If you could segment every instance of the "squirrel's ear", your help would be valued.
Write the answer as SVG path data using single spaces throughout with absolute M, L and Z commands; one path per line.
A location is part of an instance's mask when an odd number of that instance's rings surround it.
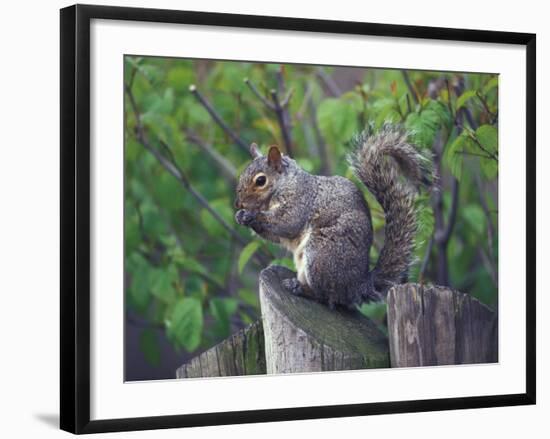
M 282 168 L 282 156 L 280 151 L 278 147 L 276 146 L 271 146 L 268 153 L 268 162 L 269 166 L 273 167 L 276 171 L 280 172 Z
M 262 155 L 256 143 L 251 143 L 250 147 L 249 148 L 252 158 L 262 157 Z

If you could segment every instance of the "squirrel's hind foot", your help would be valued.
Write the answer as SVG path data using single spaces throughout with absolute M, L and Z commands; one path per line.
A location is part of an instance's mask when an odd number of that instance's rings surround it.
M 306 293 L 303 287 L 300 283 L 297 278 L 288 278 L 282 280 L 282 284 L 284 288 L 288 290 L 291 294 L 299 296 L 306 296 Z
M 336 306 L 336 303 L 330 300 L 325 300 L 314 293 L 314 291 L 307 286 L 302 285 L 297 278 L 288 278 L 282 280 L 282 284 L 284 288 L 288 290 L 291 294 L 309 299 L 324 304 L 328 306 L 330 310 L 335 310 Z

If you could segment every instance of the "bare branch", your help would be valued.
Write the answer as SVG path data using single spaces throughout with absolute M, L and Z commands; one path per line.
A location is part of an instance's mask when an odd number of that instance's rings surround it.
M 204 140 L 196 133 L 191 130 L 184 130 L 184 134 L 189 141 L 197 146 L 207 153 L 218 166 L 229 182 L 235 183 L 237 179 L 237 172 L 236 168 L 211 145 Z
M 443 243 L 447 244 L 449 240 L 456 221 L 457 210 L 459 190 L 459 183 L 457 179 L 453 177 L 451 185 L 452 185 L 451 192 L 452 190 L 452 198 L 449 215 L 447 221 L 445 228 L 439 236 L 436 235 L 436 241 L 439 243 Z
M 418 94 L 411 81 L 407 71 L 406 70 L 402 70 L 402 75 L 405 83 L 416 104 L 420 103 L 419 102 L 419 98 Z
M 292 89 L 281 102 L 279 98 L 279 92 L 273 88 L 270 92 L 272 102 L 270 102 L 262 95 L 254 84 L 246 77 L 244 81 L 248 86 L 253 94 L 259 99 L 266 108 L 274 112 L 276 116 L 287 154 L 292 155 L 292 141 L 290 119 L 287 109 L 289 102 L 293 93 Z M 277 77 L 278 81 L 279 91 L 284 90 L 284 82 L 281 72 L 278 72 Z
M 224 121 L 220 115 L 214 108 L 206 98 L 198 91 L 195 85 L 190 85 L 189 90 L 208 112 L 212 118 L 226 133 L 240 148 L 248 154 L 249 150 L 249 147 L 231 127 Z
M 295 117 L 299 122 L 303 119 L 306 109 L 311 108 L 310 104 L 309 103 L 312 97 L 313 93 L 313 88 L 311 84 L 312 83 L 308 83 L 306 87 L 306 91 L 305 91 L 303 100 L 297 113 L 296 112 Z
M 498 162 L 498 155 L 486 149 L 481 143 L 475 134 L 468 132 L 468 136 L 475 142 L 478 147 L 492 159 Z
M 412 109 L 410 99 L 410 93 L 406 93 L 407 111 L 409 113 L 411 113 Z
M 418 277 L 419 282 L 422 283 L 423 278 L 429 261 L 433 246 L 434 242 L 434 240 L 433 236 L 432 236 L 429 241 L 423 258 L 421 266 L 419 270 Z
M 322 175 L 331 175 L 332 169 L 330 158 L 327 152 L 327 146 L 324 138 L 318 125 L 316 115 L 316 110 L 312 100 L 309 100 L 309 109 L 311 125 L 312 125 L 316 140 L 316 144 L 319 152 L 319 156 L 321 161 L 321 167 L 320 171 Z
M 441 190 L 432 191 L 432 205 L 434 214 L 435 226 L 435 230 L 433 238 L 433 242 L 437 247 L 437 283 L 444 285 L 449 285 L 447 248 L 450 236 L 455 225 L 458 200 L 459 181 L 453 178 L 452 183 L 452 202 L 450 212 L 445 224 L 443 198 Z M 435 178 L 441 181 L 442 165 L 442 159 L 444 144 L 442 137 L 441 131 L 439 131 L 434 143 L 433 152 L 434 150 L 434 165 L 436 174 Z
M 279 99 L 277 90 L 273 89 L 271 91 L 271 97 L 274 105 L 277 118 L 281 131 L 285 145 L 286 153 L 292 156 L 292 143 L 291 136 L 290 127 L 285 116 L 285 112 L 283 107 L 282 107 Z
M 477 123 L 476 123 L 470 110 L 468 107 L 465 106 L 460 109 L 461 114 L 462 113 L 463 113 L 471 128 L 475 131 L 478 127 Z
M 294 90 L 295 89 L 291 88 L 281 102 L 281 104 L 280 104 L 282 108 L 287 108 L 289 104 L 291 97 L 293 96 Z
M 460 154 L 470 156 L 474 156 L 489 159 L 493 158 L 486 154 L 472 152 L 464 151 L 456 151 L 453 153 L 458 154 Z
M 180 183 L 222 226 L 234 239 L 244 246 L 248 243 L 244 238 L 240 236 L 210 204 L 192 185 L 189 180 L 176 163 L 169 160 L 154 147 L 149 142 L 145 134 L 138 108 L 133 95 L 127 84 L 124 89 L 129 98 L 132 109 L 136 119 L 136 129 L 137 139 L 145 149 L 149 151 L 166 170 L 177 179 Z M 267 259 L 258 253 L 255 253 L 254 256 L 258 255 L 259 261 L 263 264 L 267 263 Z M 169 148 L 165 143 L 164 148 Z
M 263 104 L 265 106 L 271 111 L 275 111 L 275 109 L 274 105 L 265 98 L 260 92 L 257 88 L 249 79 L 250 78 L 246 78 L 245 77 L 244 82 L 250 89 L 253 93 Z
M 321 80 L 329 92 L 332 96 L 336 97 L 341 96 L 342 92 L 332 77 L 325 72 L 323 68 L 317 68 L 316 74 Z
M 446 76 L 445 81 L 447 91 L 448 103 L 448 109 L 453 121 L 455 118 L 455 116 L 453 112 L 451 96 L 451 90 L 448 78 Z
M 493 124 L 496 120 L 496 114 L 490 110 L 487 101 L 482 95 L 479 91 L 476 91 L 476 97 L 479 99 L 483 106 L 485 110 L 491 119 L 491 123 Z
M 495 234 L 491 213 L 485 199 L 483 185 L 479 173 L 476 173 L 476 182 L 480 198 L 480 203 L 484 212 L 487 222 L 488 254 L 481 248 L 481 255 L 495 285 L 498 285 L 498 278 L 496 265 L 493 255 L 493 241 Z

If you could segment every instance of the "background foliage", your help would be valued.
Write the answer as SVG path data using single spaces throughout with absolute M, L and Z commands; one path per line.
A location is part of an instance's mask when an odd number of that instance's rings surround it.
M 498 254 L 497 188 L 498 168 L 498 77 L 494 75 L 307 66 L 156 58 L 125 57 L 125 213 L 126 339 L 126 379 L 173 378 L 174 367 L 258 318 L 257 275 L 270 262 L 292 267 L 292 260 L 278 247 L 253 238 L 249 231 L 235 225 L 233 203 L 236 178 L 249 161 L 248 144 L 254 140 L 264 148 L 277 143 L 310 172 L 329 175 L 337 174 L 353 178 L 346 162 L 349 139 L 369 122 L 377 127 L 387 121 L 405 124 L 417 146 L 431 150 L 439 177 L 439 190 L 419 195 L 416 259 L 409 280 L 449 285 L 473 295 L 490 306 L 496 306 Z M 369 192 L 364 190 L 372 211 L 376 235 L 372 255 L 375 260 L 383 243 L 384 214 Z M 385 309 L 381 304 L 363 305 L 360 310 L 383 325 Z

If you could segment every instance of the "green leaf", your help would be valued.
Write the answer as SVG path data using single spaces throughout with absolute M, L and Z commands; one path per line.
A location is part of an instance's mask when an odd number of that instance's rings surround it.
M 183 192 L 181 185 L 176 178 L 175 178 L 167 172 L 162 172 L 156 179 L 156 184 L 151 189 L 157 199 L 162 207 L 172 210 L 175 210 L 183 206 L 184 197 L 179 195 Z
M 127 212 L 125 213 L 124 230 L 124 237 L 125 253 L 130 254 L 138 248 L 141 241 L 141 233 L 139 229 L 139 221 L 137 215 Z
M 314 168 L 313 162 L 309 159 L 305 158 L 298 158 L 296 160 L 301 168 L 308 172 L 313 172 Z
M 296 270 L 293 260 L 290 258 L 278 258 L 280 259 L 275 259 L 270 262 L 270 265 L 277 265 L 285 267 L 293 271 L 297 271 Z
M 174 106 L 174 93 L 172 88 L 167 88 L 162 95 L 155 94 L 150 96 L 149 101 L 147 104 L 147 111 L 142 115 L 142 119 L 144 123 L 148 123 L 155 116 L 164 115 L 168 115 L 172 110 Z
M 189 352 L 194 351 L 200 344 L 203 326 L 203 316 L 201 304 L 199 300 L 195 298 L 184 298 L 179 300 L 174 307 L 170 318 L 166 323 L 167 329 L 170 336 L 175 338 L 179 345 L 183 346 Z
M 205 266 L 203 265 L 197 260 L 191 257 L 185 257 L 184 259 L 180 260 L 180 265 L 185 269 L 189 271 L 201 274 L 207 274 L 207 270 Z
M 480 157 L 480 166 L 484 176 L 489 180 L 491 180 L 495 178 L 498 174 L 498 163 L 495 159 L 482 157 L 481 159 Z
M 483 147 L 492 154 L 496 154 L 498 151 L 498 131 L 494 126 L 490 125 L 482 125 L 476 130 L 475 134 L 477 138 Z
M 242 250 L 239 257 L 238 264 L 238 271 L 241 275 L 244 268 L 254 253 L 259 249 L 262 244 L 260 241 L 255 240 L 246 245 Z
M 230 331 L 230 317 L 237 311 L 238 305 L 237 299 L 233 298 L 214 298 L 210 300 L 210 311 L 216 320 L 216 331 L 220 337 L 225 337 L 229 335 Z
M 249 325 L 253 323 L 254 321 L 250 316 L 243 312 L 239 312 L 239 316 L 241 320 L 245 325 Z
M 471 290 L 470 294 L 477 299 L 490 307 L 494 307 L 496 300 L 498 296 L 498 291 L 495 287 L 495 285 L 487 270 L 481 267 L 475 271 L 474 276 L 475 281 L 473 282 L 473 286 Z
M 161 301 L 168 304 L 174 302 L 176 295 L 174 285 L 178 279 L 178 274 L 176 269 L 173 265 L 166 268 L 156 268 L 150 271 L 150 286 L 152 294 Z
M 425 245 L 427 240 L 432 236 L 435 222 L 432 208 L 427 202 L 423 201 L 418 201 L 416 209 L 417 209 L 417 222 L 416 241 L 417 245 L 421 246 Z
M 131 296 L 134 303 L 138 309 L 143 312 L 147 307 L 149 303 L 150 297 L 150 293 L 148 285 L 147 272 L 136 272 L 133 276 L 130 291 Z
M 464 157 L 463 153 L 465 148 L 467 144 L 467 138 L 466 134 L 461 134 L 455 138 L 452 142 L 445 147 L 443 160 L 446 165 L 450 170 L 452 174 L 456 179 L 460 181 L 462 174 Z
M 328 98 L 321 102 L 317 110 L 317 119 L 319 127 L 323 135 L 333 143 L 342 143 L 348 140 L 354 133 L 357 129 L 357 115 L 353 105 L 351 105 L 346 99 Z
M 494 76 L 496 77 L 491 78 L 483 88 L 482 91 L 482 92 L 485 96 L 489 91 L 498 86 L 499 77 L 498 76 Z
M 238 290 L 238 295 L 241 300 L 245 303 L 256 308 L 259 308 L 259 300 L 258 295 L 257 293 L 253 291 L 248 289 L 243 288 Z
M 206 229 L 210 235 L 221 237 L 227 236 L 227 231 L 211 213 L 205 209 L 201 209 L 200 215 L 202 224 Z M 230 206 L 228 201 L 224 199 L 218 199 L 220 200 L 215 200 L 210 203 L 212 207 L 227 223 L 231 224 L 233 216 L 233 211 Z
M 127 270 L 132 273 L 129 290 L 131 299 L 133 303 L 140 312 L 144 312 L 149 304 L 149 302 L 151 297 L 149 287 L 149 277 L 150 267 L 147 261 L 139 253 L 133 253 L 128 259 L 127 266 Z
M 395 123 L 399 121 L 401 117 L 397 110 L 396 111 L 395 106 L 392 102 L 392 105 L 383 108 L 377 115 L 375 122 L 375 127 L 379 128 L 386 123 Z
M 476 91 L 474 90 L 467 90 L 469 91 L 465 91 L 462 95 L 457 98 L 456 103 L 456 108 L 457 110 L 463 107 L 467 102 L 467 101 L 476 96 Z
M 158 343 L 157 335 L 154 330 L 150 329 L 146 329 L 141 332 L 139 339 L 139 345 L 142 352 L 147 362 L 153 366 L 157 367 L 160 365 L 161 355 L 160 349 Z
M 169 70 L 167 77 L 167 83 L 176 90 L 181 91 L 187 91 L 190 85 L 195 83 L 196 79 L 195 74 L 191 65 L 183 67 L 176 67 Z
M 386 304 L 382 302 L 371 302 L 369 303 L 365 303 L 361 305 L 359 309 L 361 313 L 367 317 L 377 321 L 382 321 L 386 314 Z
M 486 218 L 483 209 L 479 205 L 475 204 L 470 204 L 462 208 L 462 215 L 470 227 L 475 231 L 478 236 L 482 235 L 485 229 L 486 223 Z
M 434 142 L 435 136 L 440 129 L 444 128 L 449 129 L 452 121 L 450 114 L 446 106 L 441 102 L 430 100 L 424 109 L 419 113 L 410 113 L 407 118 L 405 124 L 407 130 L 411 132 L 411 141 L 418 146 L 425 148 L 431 148 Z

